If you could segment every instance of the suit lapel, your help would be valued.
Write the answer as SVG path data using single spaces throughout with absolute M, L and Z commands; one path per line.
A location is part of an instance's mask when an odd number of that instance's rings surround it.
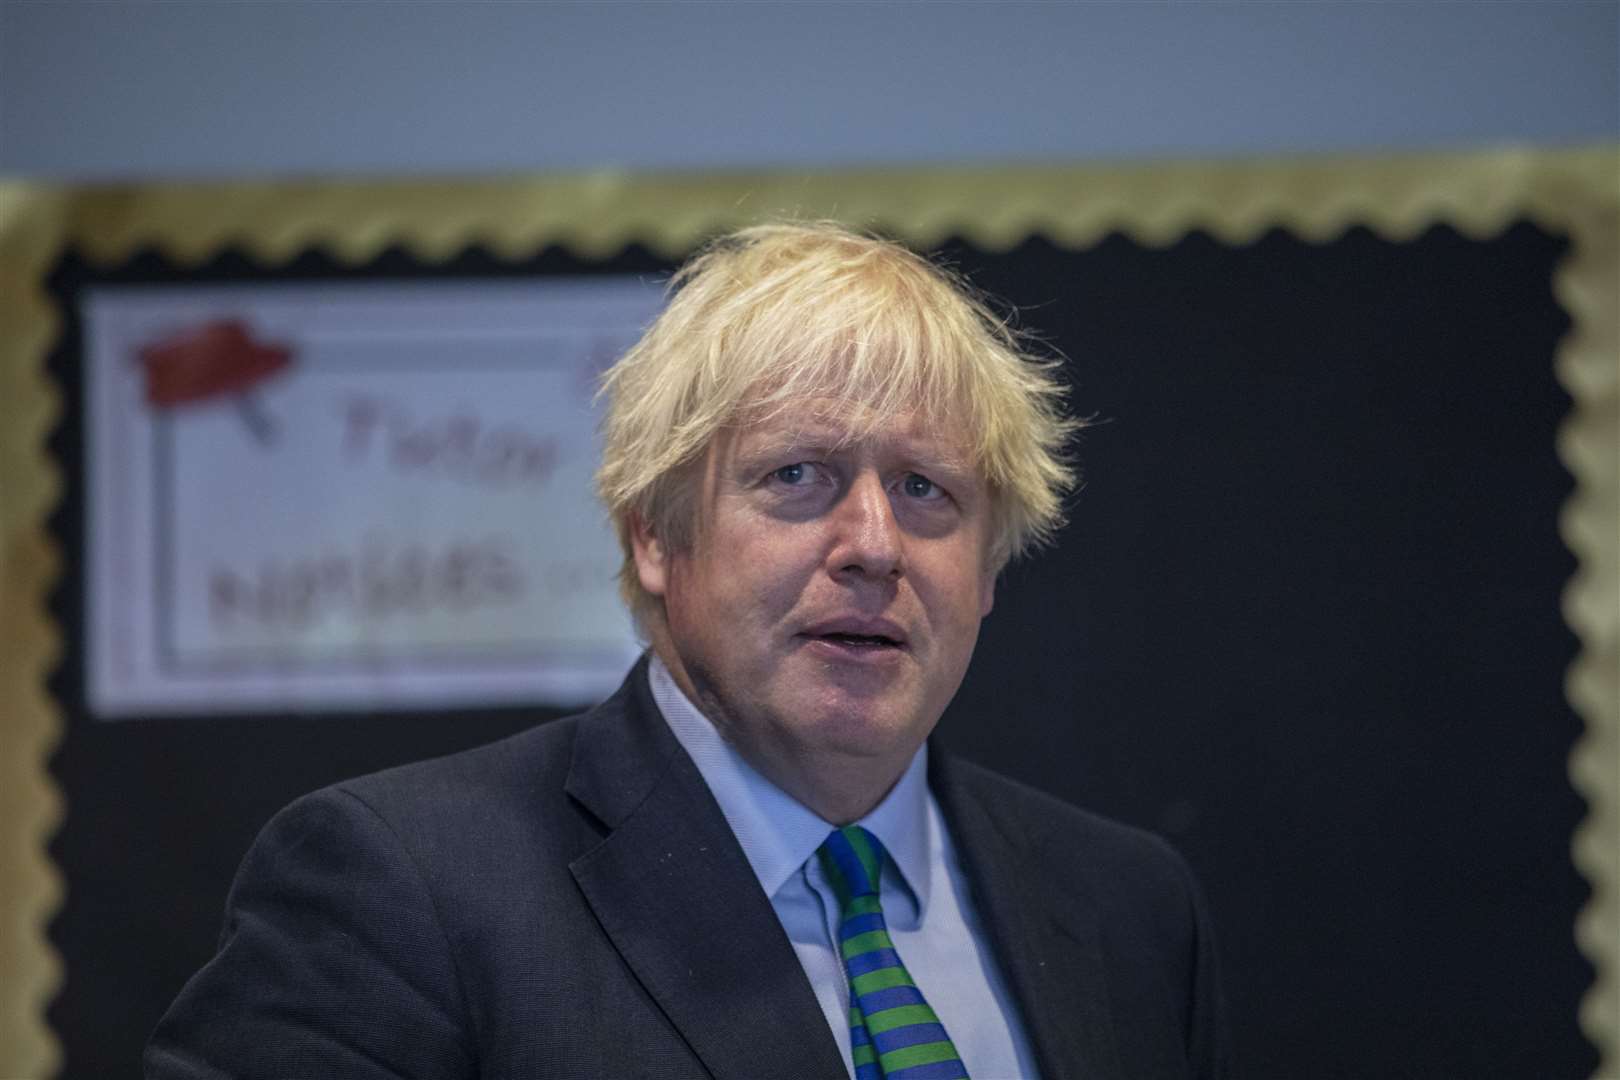
M 661 719 L 647 689 L 644 660 L 615 699 L 581 720 L 567 791 L 610 829 L 603 842 L 569 865 L 583 895 L 626 964 L 714 1077 L 760 1078 L 845 1075 L 845 1066 L 817 1001 L 777 917 L 701 776 Z
M 978 912 L 1015 997 L 1043 1075 L 1051 1077 L 1085 1076 L 1088 1080 L 1115 1080 L 1125 1075 L 1114 1038 L 1096 912 L 1089 898 L 1050 880 L 1020 829 L 997 820 L 992 803 L 978 797 L 937 745 L 930 752 L 930 780 L 967 873 Z

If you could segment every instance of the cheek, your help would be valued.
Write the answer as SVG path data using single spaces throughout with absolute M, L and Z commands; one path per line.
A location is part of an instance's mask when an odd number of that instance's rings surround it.
M 960 571 L 954 562 L 943 568 L 943 576 L 933 579 L 933 588 L 921 597 L 926 609 L 933 613 L 935 630 L 951 653 L 965 657 L 971 654 L 976 641 L 982 619 L 988 612 L 993 595 L 993 579 L 982 573 Z
M 671 565 L 665 604 L 671 627 L 691 638 L 725 639 L 729 648 L 737 649 L 743 639 L 738 633 L 746 629 L 749 640 L 754 640 L 795 608 L 807 577 L 782 555 L 780 545 L 767 541 L 743 543 L 729 542 L 723 537 L 710 537 L 706 548 Z
M 821 568 L 822 562 L 815 536 L 805 531 L 779 529 L 725 553 L 720 561 L 722 575 L 729 579 L 732 588 L 744 592 L 757 606 L 778 612 L 785 611 L 794 606 Z
M 726 584 L 724 574 L 716 576 L 711 560 L 698 553 L 690 552 L 670 560 L 666 575 L 665 612 L 672 629 L 690 636 L 694 634 L 702 635 L 717 621 L 715 612 L 726 604 L 723 592 Z

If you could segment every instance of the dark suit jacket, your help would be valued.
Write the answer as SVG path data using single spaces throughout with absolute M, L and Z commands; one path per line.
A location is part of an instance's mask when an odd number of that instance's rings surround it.
M 219 953 L 186 987 L 156 1030 L 145 1058 L 147 1078 L 381 1078 L 706 1077 L 843 1077 L 846 1069 L 793 949 L 700 774 L 664 724 L 649 694 L 643 660 L 615 696 L 589 713 L 543 725 L 489 746 L 347 782 L 303 797 L 271 820 L 245 859 L 231 893 Z M 935 748 L 930 779 L 971 879 L 976 902 L 1045 1076 L 1097 1079 L 1217 1077 L 1222 1053 L 1212 941 L 1199 894 L 1182 861 L 1159 839 L 1093 816 L 977 767 L 952 760 Z

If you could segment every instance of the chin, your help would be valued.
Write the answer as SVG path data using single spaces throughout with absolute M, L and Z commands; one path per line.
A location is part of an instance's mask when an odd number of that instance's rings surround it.
M 825 750 L 858 757 L 881 757 L 903 752 L 909 755 L 926 737 L 927 733 L 911 715 L 910 710 L 898 709 L 885 702 L 886 707 L 875 707 L 871 701 L 850 700 L 847 696 L 837 694 L 835 701 L 822 701 L 815 707 L 798 712 L 801 722 L 796 725 L 801 741 Z M 801 718 L 813 717 L 807 725 Z

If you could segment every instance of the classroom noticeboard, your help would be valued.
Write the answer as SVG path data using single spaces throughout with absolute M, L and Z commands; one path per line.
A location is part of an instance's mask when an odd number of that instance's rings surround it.
M 619 550 L 591 486 L 597 452 L 595 377 L 633 342 L 662 302 L 659 288 L 636 278 L 510 282 L 112 286 L 91 289 L 83 305 L 87 391 L 87 704 L 95 716 L 587 703 L 609 694 L 639 650 L 616 588 Z

